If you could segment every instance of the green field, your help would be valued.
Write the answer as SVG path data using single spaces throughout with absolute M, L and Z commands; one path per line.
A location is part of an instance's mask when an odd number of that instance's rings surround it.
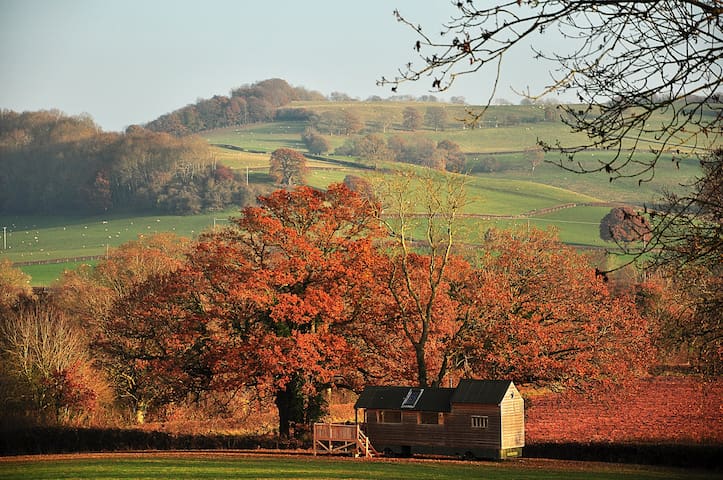
M 191 454 L 127 455 L 121 454 L 96 458 L 85 456 L 65 456 L 61 459 L 45 460 L 22 460 L 4 459 L 0 461 L 0 480 L 21 479 L 137 479 L 169 480 L 180 479 L 373 479 L 417 480 L 438 479 L 534 480 L 541 479 L 628 479 L 633 480 L 674 479 L 697 479 L 710 478 L 709 474 L 651 467 L 575 463 L 559 466 L 555 462 L 520 460 L 507 463 L 438 461 L 410 461 L 345 459 L 302 456 L 292 458 L 288 456 L 256 456 L 213 454 L 195 455 Z
M 143 216 L 111 215 L 87 217 L 35 216 L 0 216 L 0 226 L 7 226 L 7 249 L 1 251 L 0 259 L 6 258 L 15 263 L 23 264 L 50 261 L 54 259 L 99 256 L 105 255 L 109 250 L 129 241 L 137 239 L 139 235 L 146 235 L 161 232 L 171 232 L 184 237 L 193 238 L 214 225 L 224 225 L 228 223 L 228 217 L 238 215 L 238 209 L 193 216 L 147 215 Z M 21 265 L 22 270 L 32 277 L 32 284 L 38 286 L 47 285 L 57 278 L 64 270 L 74 268 L 83 263 L 93 263 L 85 260 L 59 264 L 49 264 Z

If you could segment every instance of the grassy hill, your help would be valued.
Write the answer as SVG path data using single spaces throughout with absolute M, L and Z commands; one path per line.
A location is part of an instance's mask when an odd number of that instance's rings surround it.
M 556 227 L 563 242 L 596 247 L 607 245 L 599 239 L 598 224 L 611 207 L 588 206 L 597 202 L 649 203 L 664 189 L 674 189 L 698 173 L 696 161 L 683 161 L 678 169 L 664 157 L 656 171 L 655 181 L 638 185 L 637 179 L 620 179 L 610 183 L 606 175 L 581 175 L 567 172 L 552 163 L 542 163 L 533 172 L 523 150 L 536 144 L 537 138 L 570 140 L 572 135 L 561 121 L 544 121 L 544 110 L 538 106 L 493 106 L 478 129 L 467 128 L 461 121 L 469 107 L 434 103 L 372 102 L 295 102 L 290 108 L 303 108 L 317 113 L 346 111 L 353 112 L 365 125 L 360 135 L 386 130 L 383 136 L 424 136 L 436 141 L 448 139 L 458 144 L 466 156 L 470 179 L 468 190 L 469 204 L 465 213 L 471 216 L 463 220 L 463 229 L 472 243 L 490 226 L 517 226 Z M 107 250 L 144 234 L 167 230 L 190 238 L 237 213 L 234 209 L 229 211 L 195 216 L 103 216 L 76 218 L 62 217 L 0 217 L 0 226 L 7 226 L 8 249 L 0 254 L 14 262 L 23 262 L 103 255 Z M 286 121 L 226 128 L 203 132 L 202 137 L 212 144 L 231 146 L 236 148 L 211 147 L 214 159 L 244 175 L 249 184 L 269 189 L 273 187 L 268 171 L 269 154 L 275 149 L 285 147 L 306 151 L 300 136 L 309 123 L 300 121 Z M 368 176 L 371 172 L 361 159 L 329 155 L 326 160 L 310 160 L 308 183 L 316 188 L 326 188 L 330 183 L 341 182 L 348 175 Z M 448 120 L 442 131 L 425 127 L 413 133 L 402 129 L 402 111 L 411 105 L 423 114 L 427 107 L 442 107 L 448 110 Z M 48 284 L 65 269 L 77 264 L 24 266 L 25 271 L 32 275 L 34 284 Z M 591 162 L 604 160 L 610 152 L 583 152 L 581 159 Z M 324 135 L 333 149 L 348 140 L 347 135 Z M 537 211 L 570 204 L 576 206 L 542 215 Z M 394 168 L 401 164 L 381 163 L 381 168 Z M 554 162 L 556 158 L 548 153 L 545 162 Z M 508 217 L 482 219 L 478 216 Z

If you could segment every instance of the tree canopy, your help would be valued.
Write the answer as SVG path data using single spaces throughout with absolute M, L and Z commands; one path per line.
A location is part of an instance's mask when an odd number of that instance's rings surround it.
M 452 3 L 457 10 L 440 29 L 421 26 L 395 9 L 396 19 L 412 28 L 418 36 L 414 46 L 419 55 L 394 78 L 381 77 L 380 84 L 390 85 L 395 92 L 402 82 L 429 79 L 433 91 L 448 90 L 459 76 L 488 70 L 498 81 L 504 61 L 512 49 L 531 47 L 535 58 L 552 61 L 556 66 L 548 86 L 541 92 L 525 94 L 535 99 L 552 92 L 573 92 L 581 105 L 560 106 L 562 119 L 573 131 L 584 133 L 586 140 L 579 143 L 543 143 L 544 149 L 560 153 L 560 166 L 578 172 L 604 171 L 612 178 L 638 176 L 642 182 L 653 178 L 655 165 L 662 154 L 684 155 L 707 154 L 720 140 L 723 130 L 723 108 L 721 87 L 723 67 L 720 62 L 723 39 L 720 20 L 723 9 L 718 1 L 681 0 L 582 2 L 569 0 L 511 0 L 489 6 L 477 6 L 474 0 Z M 575 161 L 575 154 L 590 148 L 614 151 L 613 157 L 592 164 Z M 556 31 L 566 41 L 552 51 L 540 51 L 533 42 L 536 35 L 546 35 Z M 636 153 L 651 150 L 653 157 L 643 158 Z M 485 112 L 474 113 L 477 119 Z

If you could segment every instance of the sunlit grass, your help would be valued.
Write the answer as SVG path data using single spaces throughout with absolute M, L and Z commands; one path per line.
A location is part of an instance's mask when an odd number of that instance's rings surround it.
M 69 456 L 61 460 L 4 460 L 0 465 L 0 480 L 11 480 L 32 478 L 37 480 L 56 479 L 102 479 L 106 480 L 127 479 L 143 480 L 200 479 L 370 479 L 423 480 L 459 478 L 497 480 L 577 479 L 581 478 L 603 480 L 609 479 L 638 480 L 667 479 L 707 479 L 706 473 L 649 467 L 589 464 L 582 463 L 573 467 L 542 466 L 539 462 L 529 467 L 524 460 L 504 463 L 435 461 L 409 462 L 311 457 L 220 455 L 216 457 L 207 454 L 200 458 L 189 455 L 162 454 L 145 456 L 141 454 L 132 456 L 121 455 L 104 458 L 86 458 Z

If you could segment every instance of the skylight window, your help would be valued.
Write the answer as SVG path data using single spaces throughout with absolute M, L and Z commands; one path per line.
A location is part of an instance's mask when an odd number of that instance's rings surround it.
M 425 389 L 419 388 L 410 388 L 407 394 L 402 403 L 401 408 L 414 408 L 419 400 L 424 390 Z

